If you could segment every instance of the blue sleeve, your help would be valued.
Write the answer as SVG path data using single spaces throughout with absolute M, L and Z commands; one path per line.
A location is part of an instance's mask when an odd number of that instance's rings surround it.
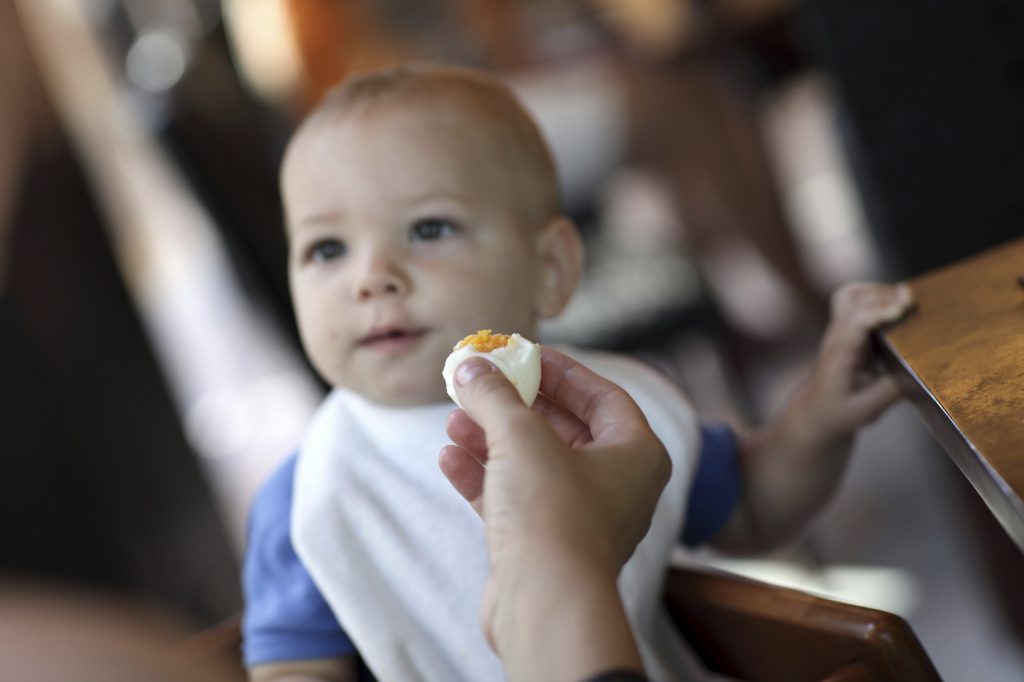
M 355 653 L 355 648 L 297 557 L 290 539 L 290 522 L 292 502 L 292 486 L 297 457 L 293 455 L 277 471 L 255 498 L 250 514 L 247 545 L 243 569 L 243 587 L 246 604 L 242 625 L 244 662 L 247 666 L 281 661 L 339 657 Z
M 682 536 L 682 540 L 685 545 L 693 547 L 706 543 L 722 529 L 737 506 L 741 492 L 741 481 L 737 456 L 737 439 L 732 430 L 724 425 L 700 424 L 701 446 L 697 468 L 692 481 Z

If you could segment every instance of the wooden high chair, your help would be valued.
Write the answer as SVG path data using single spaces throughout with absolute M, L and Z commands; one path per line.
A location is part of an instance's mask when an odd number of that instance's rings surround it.
M 666 581 L 666 604 L 681 632 L 711 671 L 748 682 L 933 682 L 941 679 L 909 625 L 899 616 L 886 612 L 847 604 L 729 574 L 687 567 L 671 569 Z
M 936 682 L 941 679 L 907 622 L 894 614 L 850 605 L 724 573 L 686 567 L 670 569 L 666 582 L 666 603 L 678 627 L 711 672 L 750 682 Z M 240 616 L 235 616 L 202 632 L 183 644 L 183 654 L 197 659 L 228 658 L 238 673 L 238 680 L 245 680 L 240 659 Z

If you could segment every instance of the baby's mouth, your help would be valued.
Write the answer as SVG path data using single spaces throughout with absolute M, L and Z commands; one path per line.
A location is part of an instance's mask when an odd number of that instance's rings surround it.
M 418 340 L 426 333 L 426 329 L 409 329 L 408 328 L 386 328 L 375 330 L 363 338 L 359 342 L 360 346 L 378 347 L 383 346 L 400 345 Z

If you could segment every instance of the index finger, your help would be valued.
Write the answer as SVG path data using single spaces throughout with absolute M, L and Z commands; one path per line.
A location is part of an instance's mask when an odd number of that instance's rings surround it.
M 609 435 L 626 427 L 629 435 L 638 426 L 647 427 L 647 422 L 640 409 L 626 391 L 616 384 L 590 370 L 575 360 L 544 345 L 541 351 L 542 369 L 540 391 L 554 402 L 565 408 L 590 428 L 591 434 L 595 440 L 606 440 Z

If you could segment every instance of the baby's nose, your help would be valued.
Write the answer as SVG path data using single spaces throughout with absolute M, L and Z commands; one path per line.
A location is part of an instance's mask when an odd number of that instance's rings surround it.
M 383 295 L 391 295 L 400 293 L 401 289 L 397 281 L 390 281 L 385 281 L 363 282 L 359 288 L 357 296 L 359 300 L 363 301 Z
M 408 284 L 403 274 L 392 264 L 379 259 L 374 259 L 367 263 L 356 282 L 356 298 L 361 302 L 382 296 L 405 294 L 408 288 Z

